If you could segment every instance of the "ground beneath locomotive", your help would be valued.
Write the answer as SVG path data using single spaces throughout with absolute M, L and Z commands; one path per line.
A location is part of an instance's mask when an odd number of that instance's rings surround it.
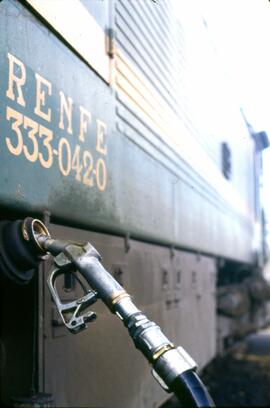
M 240 343 L 224 357 L 217 358 L 201 373 L 201 377 L 204 383 L 207 387 L 217 407 L 270 407 L 270 328 L 258 332 L 247 337 L 246 340 Z M 172 400 L 164 405 L 164 408 L 175 408 L 179 406 L 175 401 Z
M 209 365 L 202 375 L 202 378 L 209 390 L 217 406 L 236 406 L 255 407 L 262 406 L 270 407 L 270 328 L 269 328 L 258 333 L 248 336 L 246 340 L 232 351 L 226 357 L 216 359 L 213 363 Z

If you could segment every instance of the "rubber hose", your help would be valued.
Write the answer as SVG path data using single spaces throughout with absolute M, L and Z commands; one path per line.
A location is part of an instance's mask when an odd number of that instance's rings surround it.
M 192 408 L 199 407 L 216 407 L 208 392 L 206 388 L 200 379 L 194 371 L 188 370 L 183 373 L 176 378 L 171 385 L 170 389 L 176 396 L 183 407 L 188 407 Z

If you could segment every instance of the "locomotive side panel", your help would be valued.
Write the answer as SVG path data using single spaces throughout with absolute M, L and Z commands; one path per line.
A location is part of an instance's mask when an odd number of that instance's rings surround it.
M 12 1 L 2 1 L 1 6 L 1 132 L 4 136 L 1 140 L 1 158 L 3 165 L 3 171 L 1 175 L 1 205 L 18 210 L 39 212 L 47 208 L 60 218 L 63 209 L 63 218 L 71 220 L 74 212 L 74 219 L 82 221 L 81 206 L 88 207 L 88 216 L 94 211 L 98 224 L 98 217 L 108 223 L 111 216 L 104 207 L 109 203 L 111 193 L 106 191 L 109 177 L 107 157 L 112 143 L 113 120 L 111 107 L 113 103 L 110 88 L 90 70 L 26 9 L 20 3 Z M 61 200 L 64 196 L 64 203 L 69 202 L 70 211 L 66 211 L 66 204 L 60 210 Z M 107 194 L 107 199 L 97 205 L 103 194 Z
M 63 239 L 68 236 L 71 240 L 90 241 L 103 256 L 103 264 L 134 298 L 139 306 L 151 319 L 159 324 L 175 344 L 182 344 L 196 359 L 201 368 L 216 355 L 216 333 L 215 296 L 216 271 L 214 260 L 206 257 L 200 257 L 180 251 L 172 253 L 170 249 L 130 240 L 128 253 L 124 238 L 83 231 L 51 224 L 50 229 L 53 235 Z M 98 315 L 97 321 L 90 325 L 88 330 L 76 336 L 70 335 L 64 327 L 50 299 L 50 294 L 45 284 L 44 330 L 40 333 L 43 343 L 43 361 L 44 391 L 52 395 L 57 406 L 62 406 L 131 407 L 148 407 L 160 404 L 169 397 L 154 380 L 149 371 L 149 365 L 140 355 L 117 317 L 113 317 L 103 304 L 98 303 L 92 307 Z M 71 290 L 65 290 L 65 280 L 59 284 L 62 299 L 69 300 L 80 296 L 76 283 Z M 44 280 L 51 266 L 50 262 L 45 269 Z
M 131 2 L 117 1 L 115 14 L 116 40 L 115 80 L 117 108 L 117 129 L 168 170 L 173 176 L 172 186 L 171 215 L 174 222 L 172 234 L 173 240 L 182 246 L 251 262 L 253 250 L 252 244 L 254 213 L 254 192 L 253 179 L 254 143 L 250 136 L 231 89 L 201 16 L 185 2 L 180 2 L 180 22 L 175 17 L 175 12 L 170 2 L 162 2 L 157 6 L 150 2 Z M 225 142 L 228 146 L 231 164 L 231 176 L 228 181 L 222 174 L 222 146 Z M 165 178 L 161 183 L 165 186 L 167 181 Z M 143 190 L 139 196 L 143 197 Z
M 208 135 L 196 125 L 196 111 L 188 107 L 189 81 L 185 79 L 190 63 L 185 51 L 189 46 L 183 30 L 173 19 L 173 10 L 160 8 L 150 2 L 142 3 L 145 13 L 144 20 L 153 9 L 153 25 L 142 47 L 144 31 L 136 30 L 141 12 L 135 2 L 116 2 L 115 19 L 116 44 L 110 87 L 90 69 L 40 22 L 18 3 L 6 0 L 1 3 L 3 24 L 1 39 L 1 69 L 3 77 L 1 84 L 1 128 L 5 136 L 1 141 L 2 160 L 5 164 L 2 176 L 1 205 L 39 213 L 46 208 L 52 212 L 54 218 L 66 223 L 122 234 L 128 233 L 137 238 L 179 246 L 249 262 L 252 260 L 253 213 L 250 192 L 246 191 L 246 179 L 251 177 L 246 171 L 252 157 L 252 144 L 239 116 L 232 110 L 224 115 L 224 121 L 235 124 L 233 130 Z M 234 163 L 232 182 L 225 180 L 218 165 L 217 148 L 228 134 L 241 134 L 248 149 L 239 148 L 246 161 L 239 158 L 238 140 L 231 144 Z M 242 195 L 233 188 L 241 184 L 244 191 Z M 43 49 L 50 50 L 50 65 Z M 170 30 L 163 24 L 165 20 L 170 22 Z M 152 51 L 150 43 L 151 38 L 155 39 Z M 14 28 L 13 19 L 16 14 L 17 24 Z M 216 146 L 212 155 L 210 145 Z M 178 45 L 176 38 L 182 38 Z M 212 144 L 213 136 L 217 141 Z M 158 27 L 163 27 L 159 34 Z

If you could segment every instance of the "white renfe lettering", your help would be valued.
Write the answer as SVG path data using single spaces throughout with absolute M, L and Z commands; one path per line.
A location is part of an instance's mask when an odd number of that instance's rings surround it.
M 8 88 L 6 92 L 6 96 L 12 100 L 15 100 L 14 87 L 14 85 L 16 85 L 17 95 L 17 103 L 24 107 L 26 106 L 25 100 L 23 96 L 22 88 L 24 85 L 26 81 L 26 70 L 24 64 L 18 59 L 14 56 L 12 54 L 8 53 L 7 55 L 9 60 L 9 77 Z
M 71 134 L 73 133 L 72 128 L 72 111 L 73 101 L 71 97 L 66 98 L 65 94 L 61 91 L 59 92 L 60 98 L 60 115 L 59 128 L 63 130 L 65 129 L 64 122 L 64 112 L 67 119 L 68 126 L 67 127 L 67 131 L 70 135 Z
M 87 127 L 88 123 L 91 123 L 91 113 L 81 106 L 80 107 L 80 126 L 79 139 L 81 142 L 85 142 L 85 135 L 87 132 Z
M 103 143 L 105 143 L 104 138 L 106 134 L 106 130 L 107 128 L 106 124 L 101 121 L 102 120 L 97 119 L 97 132 L 96 147 L 96 151 L 104 155 L 108 154 L 107 153 L 107 146 Z
M 46 112 L 42 110 L 41 109 L 45 107 L 46 102 L 45 98 L 47 94 L 51 96 L 52 90 L 52 84 L 48 81 L 38 74 L 37 73 L 35 74 L 36 80 L 36 105 L 34 110 L 35 114 L 39 116 L 45 120 L 49 122 L 51 121 L 51 110 L 49 107 Z

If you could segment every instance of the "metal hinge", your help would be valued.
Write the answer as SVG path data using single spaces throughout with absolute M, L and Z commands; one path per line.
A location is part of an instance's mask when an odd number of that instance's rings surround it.
M 106 31 L 106 51 L 110 58 L 114 58 L 115 52 L 115 32 L 112 28 L 108 28 Z

